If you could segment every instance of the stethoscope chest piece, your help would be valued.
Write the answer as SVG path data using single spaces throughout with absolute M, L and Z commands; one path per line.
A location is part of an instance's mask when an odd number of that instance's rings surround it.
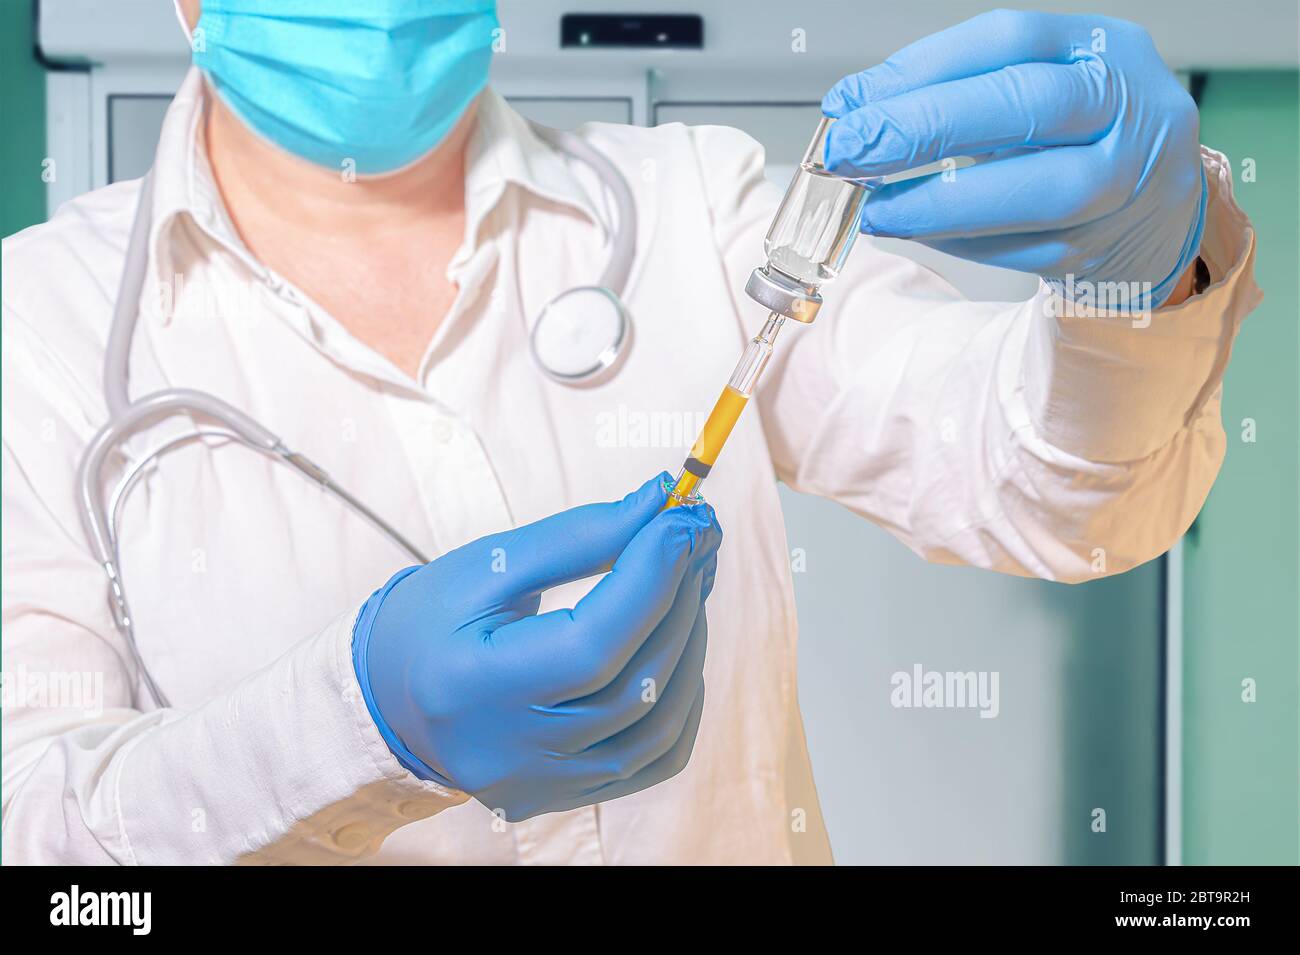
M 547 376 L 566 385 L 588 385 L 597 383 L 616 367 L 625 352 L 630 332 L 630 319 L 619 297 L 608 289 L 597 286 L 583 286 L 568 290 L 555 298 L 541 311 L 530 336 L 530 346 L 533 358 Z

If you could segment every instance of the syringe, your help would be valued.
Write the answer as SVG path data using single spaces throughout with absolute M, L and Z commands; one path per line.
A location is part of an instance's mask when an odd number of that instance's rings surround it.
M 749 342 L 669 492 L 667 507 L 701 502 L 699 486 L 710 471 L 753 391 L 773 352 L 773 344 L 787 317 L 805 324 L 813 322 L 822 302 L 818 287 L 836 276 L 842 267 L 856 236 L 859 214 L 869 191 L 865 184 L 834 177 L 824 166 L 825 139 L 833 119 L 823 118 L 773 220 L 764 242 L 767 264 L 752 273 L 744 291 L 770 311 L 761 331 Z
M 697 488 L 710 471 L 746 404 L 773 351 L 773 343 L 785 320 L 785 316 L 772 311 L 762 329 L 750 342 L 708 417 L 685 462 L 668 493 L 667 507 L 698 503 L 702 500 Z

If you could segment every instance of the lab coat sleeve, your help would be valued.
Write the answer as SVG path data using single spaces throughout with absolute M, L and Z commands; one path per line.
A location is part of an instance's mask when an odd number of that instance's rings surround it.
M 237 685 L 193 710 L 134 710 L 131 691 L 135 676 L 126 646 L 108 621 L 104 578 L 60 503 L 66 496 L 32 479 L 36 472 L 54 475 L 51 459 L 24 459 L 15 446 L 66 459 L 66 474 L 74 466 L 78 445 L 63 439 L 76 428 L 74 400 L 59 408 L 61 390 L 36 395 L 20 363 L 5 361 L 5 434 L 3 457 L 3 857 L 6 864 L 188 864 L 347 863 L 366 856 L 394 829 L 468 798 L 413 777 L 394 760 L 367 713 L 351 664 L 353 609 Z M 22 332 L 6 315 L 6 359 L 29 350 L 9 347 Z
M 1202 158 L 1211 188 L 1202 254 L 1211 272 L 1212 286 L 1183 304 L 1135 321 L 1069 309 L 1044 283 L 1027 303 L 968 302 L 945 281 L 922 266 L 860 240 L 842 275 L 822 289 L 826 305 L 811 328 L 788 322 L 757 399 L 777 476 L 795 489 L 828 497 L 879 523 L 925 559 L 1074 583 L 1123 571 L 1161 554 L 1191 525 L 1218 471 L 1226 448 L 1220 413 L 1222 378 L 1239 324 L 1262 297 L 1253 279 L 1254 232 L 1233 199 L 1231 165 L 1223 155 L 1203 148 Z M 763 180 L 762 148 L 734 130 L 703 126 L 693 133 L 707 192 L 718 250 L 738 300 L 749 270 L 763 262 L 762 240 L 781 192 Z

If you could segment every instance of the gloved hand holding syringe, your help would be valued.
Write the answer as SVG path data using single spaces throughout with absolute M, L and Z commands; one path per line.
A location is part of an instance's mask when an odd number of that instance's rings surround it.
M 844 179 L 827 171 L 824 161 L 827 133 L 836 119 L 824 116 L 795 174 L 763 242 L 768 264 L 753 271 L 745 289 L 747 295 L 771 310 L 761 330 L 748 344 L 670 489 L 666 508 L 703 501 L 698 487 L 709 473 L 770 359 L 777 336 L 787 317 L 808 325 L 813 322 L 822 303 L 819 287 L 839 275 L 858 233 L 858 223 L 863 204 L 873 188 L 973 165 L 972 157 L 958 157 L 871 179 Z

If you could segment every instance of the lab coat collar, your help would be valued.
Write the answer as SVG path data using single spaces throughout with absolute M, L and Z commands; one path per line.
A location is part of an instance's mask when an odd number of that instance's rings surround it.
M 151 226 L 151 258 L 153 271 L 160 281 L 168 281 L 175 271 L 168 241 L 172 227 L 181 216 L 189 216 L 216 240 L 231 249 L 260 277 L 266 277 L 267 271 L 246 248 L 226 210 L 208 160 L 204 138 L 205 86 L 200 72 L 192 66 L 164 116 L 152 171 L 153 219 Z
M 516 185 L 543 199 L 572 207 L 583 214 L 609 238 L 609 229 L 596 211 L 591 200 L 574 176 L 564 156 L 537 136 L 529 122 L 505 102 L 495 90 L 488 87 L 479 98 L 477 127 L 468 145 L 466 159 L 466 239 L 452 262 L 453 268 L 473 254 L 479 243 L 479 228 L 509 185 Z

